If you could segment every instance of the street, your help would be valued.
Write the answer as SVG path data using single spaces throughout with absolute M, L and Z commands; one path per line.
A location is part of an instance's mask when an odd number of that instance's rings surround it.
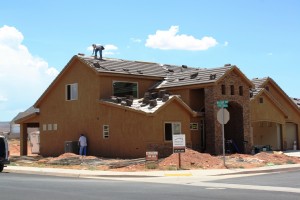
M 70 199 L 74 200 L 91 199 L 103 200 L 108 199 L 112 200 L 127 199 L 133 200 L 148 199 L 183 200 L 192 200 L 196 199 L 213 200 L 219 199 L 226 200 L 253 199 L 276 200 L 295 200 L 299 199 L 299 180 L 296 178 L 300 176 L 300 171 L 290 171 L 286 172 L 276 173 L 244 177 L 203 182 L 192 177 L 186 177 L 180 180 L 180 184 L 176 183 L 179 177 L 160 177 L 152 178 L 151 182 L 146 182 L 139 178 L 135 181 L 117 180 L 73 178 L 23 174 L 5 173 L 0 173 L 0 198 L 7 200 L 30 200 L 34 199 L 51 200 L 61 200 Z M 168 181 L 170 183 L 158 183 Z

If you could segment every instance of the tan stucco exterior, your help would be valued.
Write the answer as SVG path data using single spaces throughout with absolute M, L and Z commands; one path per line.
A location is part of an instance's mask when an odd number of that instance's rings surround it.
M 254 145 L 271 145 L 273 150 L 288 150 L 294 148 L 294 141 L 296 141 L 298 150 L 299 144 L 300 132 L 299 128 L 300 124 L 300 113 L 298 108 L 273 80 L 269 78 L 264 82 L 262 91 L 251 100 L 251 123 Z
M 165 129 L 166 123 L 181 123 L 181 133 L 186 135 L 186 146 L 201 151 L 216 154 L 222 154 L 222 143 L 221 126 L 217 119 L 218 108 L 216 102 L 222 100 L 228 100 L 229 104 L 230 120 L 225 126 L 225 139 L 234 140 L 242 153 L 250 153 L 254 144 L 270 145 L 279 149 L 287 149 L 291 147 L 291 141 L 295 138 L 294 131 L 299 144 L 299 138 L 300 111 L 277 85 L 273 81 L 268 82 L 268 91 L 264 90 L 250 100 L 250 94 L 249 89 L 253 87 L 252 83 L 235 65 L 216 81 L 200 84 L 166 88 L 173 96 L 156 110 L 152 112 L 147 112 L 111 102 L 105 101 L 113 96 L 113 81 L 121 81 L 137 83 L 138 87 L 138 99 L 142 99 L 147 91 L 164 78 L 163 77 L 102 72 L 96 70 L 78 58 L 74 56 L 67 65 L 35 104 L 34 107 L 38 108 L 40 112 L 20 120 L 21 128 L 21 156 L 26 154 L 27 127 L 32 125 L 40 127 L 40 154 L 44 156 L 56 156 L 65 152 L 65 141 L 77 141 L 81 133 L 85 133 L 88 139 L 88 154 L 98 156 L 132 158 L 145 156 L 146 151 L 158 151 L 161 158 L 172 154 L 172 140 L 165 141 Z M 66 87 L 71 84 L 77 84 L 78 90 L 78 98 L 74 100 L 67 100 Z M 104 137 L 104 126 L 109 127 L 109 137 Z M 197 124 L 198 128 L 192 130 L 190 127 L 191 123 Z M 260 98 L 264 98 L 264 104 L 259 103 Z M 267 128 L 262 128 L 261 124 L 268 124 Z M 226 93 L 222 92 L 224 86 Z

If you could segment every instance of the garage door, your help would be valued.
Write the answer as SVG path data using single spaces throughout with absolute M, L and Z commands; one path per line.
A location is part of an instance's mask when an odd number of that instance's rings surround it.
M 287 146 L 287 150 L 289 150 L 293 149 L 294 141 L 297 141 L 297 125 L 293 123 L 287 123 L 286 126 L 286 136 Z

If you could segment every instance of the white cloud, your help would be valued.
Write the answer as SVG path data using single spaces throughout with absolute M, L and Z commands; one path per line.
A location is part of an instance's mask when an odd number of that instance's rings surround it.
M 146 46 L 147 47 L 160 49 L 165 50 L 170 50 L 174 49 L 179 50 L 191 50 L 193 51 L 206 50 L 209 48 L 216 46 L 219 43 L 213 37 L 205 36 L 200 39 L 195 38 L 194 36 L 182 34 L 180 35 L 176 34 L 179 32 L 179 26 L 171 26 L 169 30 L 157 30 L 155 34 L 153 35 L 149 35 L 146 41 L 145 47 Z
M 228 46 L 229 42 L 227 41 L 225 41 L 224 44 L 225 47 Z
M 22 33 L 14 27 L 6 26 L 0 27 L 0 105 L 1 110 L 0 119 L 5 117 L 5 113 L 11 113 L 11 110 L 25 109 L 33 104 L 40 96 L 53 80 L 57 76 L 58 72 L 55 68 L 49 67 L 47 62 L 41 58 L 31 55 L 31 54 L 26 46 L 22 44 L 24 37 Z

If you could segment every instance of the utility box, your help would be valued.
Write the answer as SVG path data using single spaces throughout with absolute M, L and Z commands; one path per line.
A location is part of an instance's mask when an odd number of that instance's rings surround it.
M 65 153 L 71 153 L 78 154 L 79 152 L 78 141 L 65 141 Z

